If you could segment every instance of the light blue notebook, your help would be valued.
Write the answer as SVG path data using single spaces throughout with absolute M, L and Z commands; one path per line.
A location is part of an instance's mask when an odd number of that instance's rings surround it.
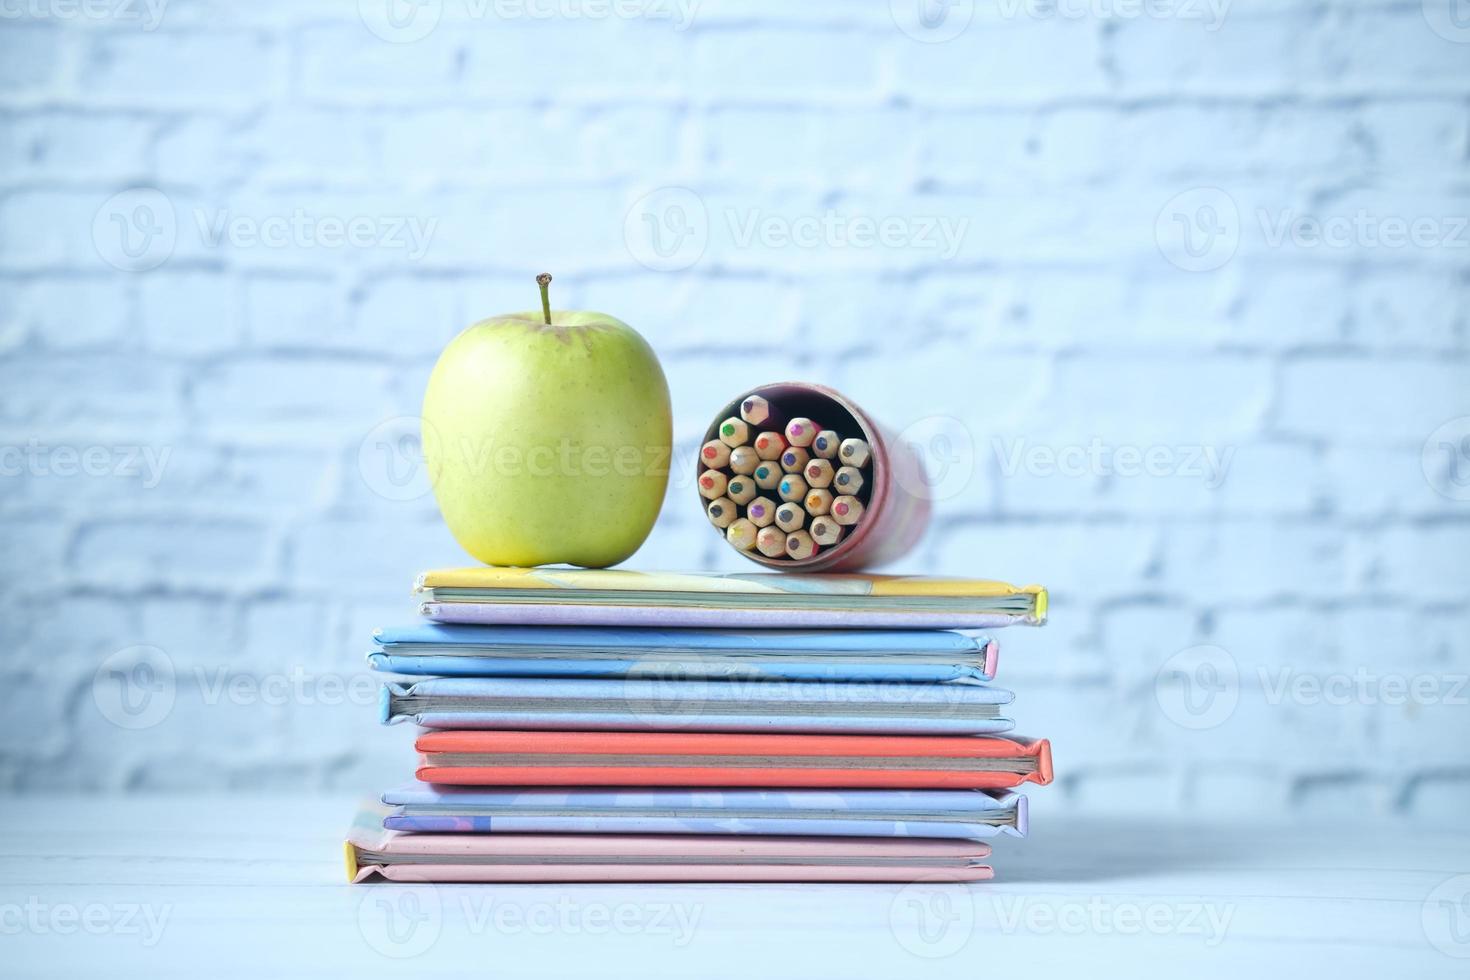
M 619 680 L 571 678 L 436 678 L 410 685 L 386 684 L 380 703 L 383 723 L 410 721 L 431 729 L 462 729 L 586 731 L 788 732 L 792 733 L 969 735 L 1008 732 L 1014 723 L 999 713 L 1014 695 L 990 686 L 940 683 L 920 684 L 888 681 L 664 680 L 639 676 Z
M 700 790 L 538 789 L 481 790 L 413 784 L 383 793 L 382 802 L 394 808 L 382 821 L 385 829 L 424 832 L 646 834 L 751 834 L 890 837 L 983 838 L 999 835 L 1024 836 L 1027 828 L 1026 797 L 1014 793 L 967 790 Z
M 401 674 L 439 676 L 618 678 L 643 674 L 661 677 L 811 680 L 849 680 L 988 683 L 994 676 L 999 647 L 987 637 L 940 630 L 750 630 L 491 626 L 438 624 L 375 631 L 378 648 L 367 656 L 373 669 Z

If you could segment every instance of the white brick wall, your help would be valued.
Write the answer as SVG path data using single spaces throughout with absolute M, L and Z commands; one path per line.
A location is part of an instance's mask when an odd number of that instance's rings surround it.
M 839 385 L 897 429 L 944 414 L 968 431 L 931 535 L 908 569 L 1044 581 L 1056 596 L 1049 629 L 1005 633 L 1003 668 L 1025 730 L 1054 737 L 1062 780 L 1051 804 L 1463 814 L 1470 615 L 1470 302 L 1470 32 L 1449 17 L 1451 0 L 1274 0 L 954 4 L 938 36 L 915 27 L 910 2 L 428 0 L 409 21 L 385 20 L 386 2 L 33 0 L 0 6 L 0 447 L 0 655 L 7 668 L 0 787 L 44 788 L 365 788 L 399 779 L 410 761 L 406 733 L 378 729 L 360 661 L 370 628 L 412 616 L 406 589 L 416 569 L 462 560 L 404 456 L 387 468 L 439 348 L 475 317 L 534 305 L 533 274 L 554 271 L 559 305 L 602 308 L 634 323 L 662 354 L 675 397 L 678 437 L 688 449 L 715 407 L 746 385 L 795 375 Z M 686 465 L 638 565 L 737 568 L 695 511 Z M 1234 712 L 1189 714 L 1170 679 L 1181 654 L 1206 658 Z M 140 663 L 173 668 L 172 706 L 154 719 L 139 692 L 164 695 Z M 1119 451 L 1161 461 L 1154 476 L 1120 469 Z M 332 244 L 332 225 L 359 227 L 361 242 Z M 886 220 L 896 232 L 882 243 L 860 237 Z

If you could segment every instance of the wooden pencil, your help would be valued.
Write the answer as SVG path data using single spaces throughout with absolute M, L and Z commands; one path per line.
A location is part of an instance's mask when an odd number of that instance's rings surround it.
M 801 560 L 812 556 L 817 552 L 818 547 L 811 534 L 803 530 L 799 530 L 787 535 L 785 539 L 785 553 L 794 560 Z
M 800 502 L 808 490 L 808 485 L 801 475 L 794 473 L 787 473 L 781 480 L 777 487 L 778 494 L 783 501 L 789 501 Z
M 809 528 L 809 532 L 816 543 L 823 547 L 830 547 L 838 543 L 842 538 L 846 530 L 829 516 L 823 515 L 813 518 Z
M 856 466 L 842 466 L 837 470 L 831 486 L 840 494 L 855 495 L 860 491 L 865 482 L 862 472 Z
M 728 466 L 735 474 L 752 474 L 761 461 L 754 448 L 748 445 L 742 445 L 731 449 L 729 457 Z
M 863 504 L 854 496 L 844 495 L 835 498 L 831 505 L 831 513 L 834 520 L 841 525 L 848 526 L 855 525 L 861 520 L 864 510 Z
M 781 504 L 776 510 L 775 525 L 785 532 L 789 532 L 801 529 L 804 524 L 807 515 L 805 510 L 799 503 L 788 502 Z
M 736 447 L 746 445 L 749 441 L 749 427 L 741 418 L 731 417 L 721 423 L 718 432 L 718 437 L 721 442 L 732 449 Z
M 825 488 L 831 486 L 834 476 L 834 470 L 831 462 L 826 459 L 817 458 L 809 461 L 803 471 L 806 480 L 809 486 L 815 488 Z
M 813 489 L 808 492 L 803 501 L 804 506 L 808 513 L 814 516 L 824 515 L 829 513 L 834 498 L 831 492 L 825 489 Z
M 731 449 L 719 440 L 711 440 L 703 445 L 700 455 L 701 461 L 708 467 L 716 469 L 724 467 L 729 461 Z
M 849 438 L 842 441 L 839 448 L 838 457 L 843 464 L 859 467 L 865 466 L 870 457 L 870 447 L 866 441 L 856 438 Z
M 759 528 L 769 526 L 774 520 L 776 505 L 770 498 L 762 496 L 754 499 L 746 507 L 746 518 Z
M 707 508 L 707 515 L 714 526 L 721 529 L 727 528 L 738 516 L 737 505 L 730 499 L 723 496 L 710 502 Z
M 753 445 L 759 457 L 764 460 L 777 460 L 788 446 L 785 439 L 779 432 L 769 431 L 763 431 L 756 438 Z
M 810 447 L 821 428 L 809 418 L 802 417 L 792 418 L 785 428 L 785 436 L 788 443 L 793 446 L 803 447 Z
M 771 558 L 780 557 L 786 553 L 786 534 L 779 528 L 769 525 L 758 532 L 756 546 L 760 553 Z
M 699 493 L 707 499 L 713 500 L 726 495 L 728 479 L 721 470 L 708 470 L 699 476 L 698 483 Z
M 725 532 L 727 541 L 741 551 L 750 551 L 755 545 L 758 532 L 758 528 L 750 521 L 744 518 L 738 518 L 727 527 Z
M 729 480 L 726 489 L 726 496 L 737 505 L 743 506 L 757 495 L 757 484 L 752 476 L 744 475 L 737 475 Z

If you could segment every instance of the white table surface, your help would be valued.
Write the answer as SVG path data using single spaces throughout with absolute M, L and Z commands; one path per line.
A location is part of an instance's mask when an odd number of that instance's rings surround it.
M 0 800 L 0 974 L 7 976 L 462 976 L 896 977 L 935 976 L 1243 977 L 1284 975 L 1351 977 L 1470 977 L 1470 829 L 1306 824 L 1268 827 L 1034 814 L 1032 838 L 995 842 L 996 881 L 973 885 L 358 885 L 345 884 L 340 837 L 354 806 L 348 799 L 233 797 L 25 797 Z

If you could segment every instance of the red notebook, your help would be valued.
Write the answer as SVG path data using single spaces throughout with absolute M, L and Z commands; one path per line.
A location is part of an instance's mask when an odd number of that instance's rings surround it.
M 455 785 L 672 786 L 1004 789 L 1030 782 L 1045 784 L 1052 780 L 1050 748 L 1047 740 L 996 736 L 902 736 L 609 732 L 437 731 L 422 734 L 415 743 L 423 762 L 416 775 L 425 782 Z

